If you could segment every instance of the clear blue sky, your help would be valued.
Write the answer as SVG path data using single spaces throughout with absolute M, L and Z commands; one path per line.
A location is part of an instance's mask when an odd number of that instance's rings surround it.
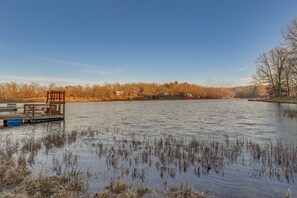
M 276 46 L 282 42 L 281 30 L 288 25 L 293 18 L 297 16 L 297 1 L 291 0 L 189 0 L 98 0 L 94 1 L 58 0 L 45 1 L 19 0 L 0 0 L 0 82 L 8 81 L 25 82 L 38 82 L 42 84 L 48 84 L 54 82 L 59 85 L 76 84 L 101 84 L 105 82 L 156 82 L 160 83 L 174 81 L 186 82 L 212 86 L 230 86 L 247 84 L 249 78 L 255 70 L 255 59 L 262 53 Z

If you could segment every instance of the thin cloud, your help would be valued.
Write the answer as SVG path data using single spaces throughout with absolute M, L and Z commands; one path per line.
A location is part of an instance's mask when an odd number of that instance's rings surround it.
M 65 65 L 73 66 L 82 68 L 86 73 L 92 73 L 94 74 L 105 75 L 110 73 L 106 71 L 107 68 L 100 66 L 93 65 L 84 63 L 77 62 L 67 61 L 62 60 L 54 59 L 45 58 L 45 60 L 52 62 L 53 62 Z
M 80 67 L 87 68 L 104 68 L 104 67 L 93 65 L 88 64 L 84 63 L 76 62 L 67 61 L 55 59 L 46 59 L 49 61 L 63 64 L 68 65 Z
M 247 70 L 249 68 L 247 67 L 244 67 L 240 68 L 235 71 L 240 72 Z
M 91 81 L 87 81 L 75 79 L 59 78 L 44 76 L 34 76 L 28 77 L 30 76 L 20 76 L 4 75 L 0 75 L 1 80 L 2 79 L 6 79 L 9 81 L 27 82 L 40 82 L 49 83 L 53 82 L 58 83 L 63 83 L 68 84 L 66 83 L 73 84 L 98 84 L 98 82 Z
M 41 57 L 35 57 L 33 58 L 41 59 L 47 61 L 61 64 L 71 66 L 82 68 L 85 73 L 89 73 L 103 75 L 107 75 L 113 73 L 111 72 L 116 72 L 121 73 L 126 72 L 124 69 L 120 68 L 110 68 L 103 66 L 95 65 L 84 63 L 79 62 L 62 60 L 58 59 L 47 58 Z
M 106 75 L 111 73 L 106 71 L 95 69 L 97 68 L 89 68 L 83 71 L 86 73 L 95 74 Z

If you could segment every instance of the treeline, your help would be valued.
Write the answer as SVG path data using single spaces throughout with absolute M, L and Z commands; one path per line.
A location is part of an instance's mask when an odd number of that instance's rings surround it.
M 102 100 L 106 101 L 111 100 L 134 100 L 157 99 L 225 99 L 234 98 L 236 94 L 233 90 L 222 88 L 203 87 L 195 84 L 173 82 L 164 84 L 150 83 L 131 83 L 119 84 L 117 83 L 113 84 L 95 85 L 89 86 L 91 85 L 81 86 L 82 85 L 60 87 L 52 84 L 48 86 L 42 86 L 36 83 L 25 84 L 21 83 L 9 82 L 11 83 L 0 83 L 0 99 L 5 100 L 17 100 L 40 99 L 44 99 L 47 90 L 56 89 L 62 89 L 66 91 L 66 97 L 67 101 L 98 101 Z
M 235 98 L 252 98 L 267 97 L 266 88 L 266 86 L 262 85 L 258 85 L 254 86 L 250 85 L 251 86 L 242 86 L 230 88 L 235 94 Z
M 270 97 L 295 96 L 297 95 L 297 19 L 294 19 L 283 31 L 284 44 L 277 46 L 269 51 L 264 53 L 257 58 L 256 62 L 257 66 L 255 75 L 253 77 L 254 81 L 258 84 L 265 85 L 267 93 Z

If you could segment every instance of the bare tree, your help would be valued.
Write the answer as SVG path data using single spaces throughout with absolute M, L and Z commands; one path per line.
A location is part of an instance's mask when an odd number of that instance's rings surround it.
M 294 19 L 288 27 L 284 30 L 283 35 L 289 47 L 291 53 L 294 53 L 296 59 L 297 57 L 297 18 L 295 19 Z
M 291 78 L 291 84 L 293 87 L 296 94 L 297 90 L 297 18 L 293 20 L 292 20 L 291 24 L 283 31 L 283 36 L 286 42 L 287 47 L 289 55 L 289 66 Z
M 292 66 L 289 61 L 287 61 L 284 68 L 284 79 L 287 92 L 287 96 L 290 96 L 291 95 L 291 91 L 293 74 Z
M 262 53 L 256 61 L 257 66 L 256 73 L 253 77 L 254 81 L 255 81 L 259 84 L 266 84 L 272 91 L 271 95 L 278 96 L 282 96 L 282 88 L 285 81 L 285 71 L 288 59 L 288 54 L 286 49 L 282 47 L 278 46 L 267 53 Z

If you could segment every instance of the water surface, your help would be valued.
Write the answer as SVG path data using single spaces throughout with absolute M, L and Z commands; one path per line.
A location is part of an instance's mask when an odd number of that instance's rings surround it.
M 148 137 L 153 138 L 169 135 L 182 138 L 194 136 L 203 139 L 215 138 L 220 139 L 228 135 L 231 139 L 241 137 L 249 138 L 264 144 L 269 141 L 275 142 L 280 139 L 290 145 L 297 145 L 297 119 L 286 116 L 285 110 L 297 109 L 297 105 L 249 102 L 245 100 L 184 100 L 182 101 L 149 101 L 86 103 L 67 103 L 65 122 L 46 123 L 9 128 L 0 129 L 1 135 L 8 135 L 15 139 L 31 136 L 38 138 L 57 130 L 69 132 L 73 130 L 91 128 L 103 131 L 111 136 L 132 136 L 136 138 Z M 268 177 L 255 178 L 249 176 L 250 167 L 243 167 L 236 163 L 225 168 L 224 175 L 213 173 L 199 177 L 190 173 L 178 174 L 174 179 L 166 177 L 161 179 L 155 171 L 148 172 L 144 184 L 154 187 L 156 184 L 163 185 L 165 181 L 172 184 L 186 181 L 201 191 L 210 191 L 211 195 L 216 195 L 220 197 L 282 197 L 288 188 L 293 195 L 297 195 L 296 183 L 275 180 Z M 90 168 L 97 177 L 91 178 L 90 191 L 103 187 L 117 172 L 108 172 L 108 168 L 102 166 L 104 160 L 93 157 L 94 153 L 84 147 L 76 146 L 65 148 L 77 153 L 81 167 Z M 39 157 L 40 162 L 36 168 L 47 161 L 46 157 Z M 56 150 L 51 155 L 61 155 L 62 151 Z M 136 179 L 132 183 L 143 182 Z M 103 174 L 105 179 L 101 180 Z

